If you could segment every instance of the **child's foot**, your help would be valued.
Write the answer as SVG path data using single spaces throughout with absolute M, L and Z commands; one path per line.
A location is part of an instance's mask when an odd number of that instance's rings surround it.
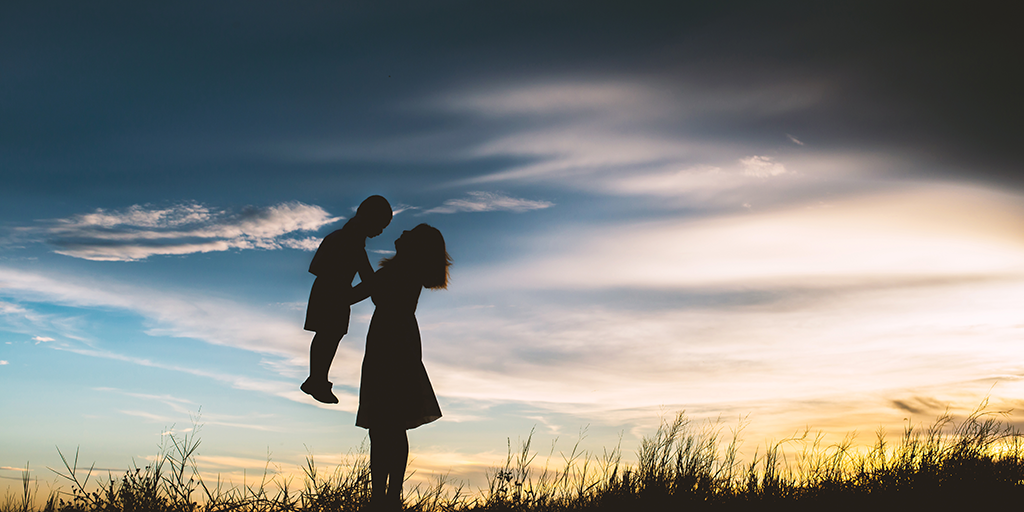
M 326 380 L 317 382 L 310 377 L 299 387 L 302 391 L 310 395 L 315 399 L 320 402 L 328 404 L 335 404 L 339 402 L 338 398 L 331 391 L 333 384 Z

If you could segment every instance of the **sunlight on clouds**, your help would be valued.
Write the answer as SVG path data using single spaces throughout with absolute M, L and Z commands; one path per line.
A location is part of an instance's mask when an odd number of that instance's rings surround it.
M 881 417 L 900 417 L 893 397 L 922 394 L 976 401 L 997 381 L 1003 393 L 1017 388 L 1024 373 L 1023 318 L 1017 305 L 1024 292 L 1024 203 L 1016 196 L 988 190 L 950 186 L 922 186 L 915 189 L 837 201 L 833 204 L 708 220 L 660 222 L 552 234 L 530 257 L 482 268 L 461 269 L 453 291 L 470 303 L 499 289 L 512 293 L 502 307 L 423 311 L 421 324 L 428 370 L 440 395 L 519 404 L 608 424 L 638 424 L 660 407 L 710 414 L 758 413 L 759 429 L 793 427 L 794 418 L 830 428 L 875 429 Z M 842 421 L 827 418 L 849 408 Z
M 698 221 L 674 220 L 608 227 L 590 232 L 556 233 L 543 245 L 567 249 L 550 254 L 537 254 L 508 265 L 495 279 L 519 287 L 637 287 L 703 286 L 728 284 L 747 286 L 762 283 L 800 283 L 813 286 L 878 279 L 1018 273 L 1024 271 L 1024 244 L 1013 230 L 1022 225 L 1017 198 L 993 192 L 956 188 L 934 187 L 907 193 L 878 195 L 821 206 Z
M 807 184 L 791 180 L 771 184 L 766 183 L 765 178 L 792 177 L 794 173 L 784 173 L 774 176 L 756 176 L 733 169 L 709 166 L 697 166 L 680 170 L 656 170 L 608 176 L 602 179 L 594 180 L 586 186 L 602 193 L 617 195 L 644 195 L 672 199 L 679 203 L 693 206 L 732 205 L 747 199 L 750 195 L 754 195 L 763 201 L 770 200 L 772 194 L 783 195 L 787 188 L 791 190 Z M 749 193 L 756 190 L 756 195 Z M 767 189 L 769 185 L 774 188 Z
M 536 409 L 573 416 L 594 424 L 627 425 L 650 420 L 660 408 L 689 410 L 694 414 L 754 414 L 760 428 L 767 428 L 763 415 L 771 415 L 781 428 L 807 421 L 817 427 L 865 428 L 865 424 L 822 422 L 837 410 L 891 409 L 889 399 L 928 386 L 937 394 L 960 393 L 975 402 L 994 383 L 1024 376 L 1024 350 L 1019 343 L 1024 324 L 1016 301 L 1024 291 L 1024 278 L 1009 280 L 921 283 L 893 283 L 890 287 L 837 289 L 822 292 L 780 291 L 780 297 L 750 304 L 691 305 L 660 309 L 624 311 L 571 300 L 545 301 L 538 295 L 531 306 L 497 310 L 492 316 L 466 312 L 437 319 L 445 336 L 425 336 L 425 360 L 439 395 L 529 404 Z M 798 410 L 803 402 L 820 404 L 803 417 L 782 412 Z M 882 414 L 864 416 L 875 423 Z

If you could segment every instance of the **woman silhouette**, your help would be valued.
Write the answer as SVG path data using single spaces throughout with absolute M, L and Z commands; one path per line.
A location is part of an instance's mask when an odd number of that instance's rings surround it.
M 415 316 L 416 307 L 422 288 L 443 289 L 447 288 L 449 259 L 441 232 L 426 224 L 421 224 L 406 232 L 395 242 L 396 256 L 381 261 L 381 268 L 372 278 L 353 289 L 354 303 L 370 296 L 376 307 L 368 330 L 359 391 L 359 404 L 356 425 L 368 429 L 371 442 L 370 461 L 372 489 L 371 499 L 377 507 L 399 509 L 409 447 L 406 431 L 440 418 L 441 412 L 422 361 L 421 339 Z

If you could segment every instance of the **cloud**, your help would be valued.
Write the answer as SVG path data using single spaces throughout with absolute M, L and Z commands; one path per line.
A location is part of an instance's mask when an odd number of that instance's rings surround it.
M 0 300 L 0 312 L 7 329 L 12 331 L 30 335 L 41 331 L 46 332 L 61 332 L 62 336 L 72 339 L 81 339 L 80 333 L 77 328 L 77 319 L 71 318 L 61 318 L 57 316 L 43 313 L 12 303 Z M 2 275 L 0 275 L 0 291 L 9 296 L 12 290 L 8 290 Z M 42 341 L 40 335 L 32 338 L 37 344 Z
M 495 278 L 494 286 L 573 288 L 641 287 L 645 288 L 717 286 L 748 286 L 760 283 L 812 284 L 816 286 L 910 277 L 920 278 L 1015 274 L 1024 270 L 1024 249 L 1018 237 L 1022 215 L 1018 196 L 978 188 L 926 185 L 915 189 L 850 198 L 821 209 L 819 205 L 797 205 L 760 214 L 745 213 L 695 221 L 688 218 L 605 225 L 589 230 L 574 228 L 536 237 L 537 250 L 507 265 Z M 551 252 L 549 247 L 563 247 L 568 250 Z M 643 264 L 624 264 L 639 258 Z
M 212 380 L 240 390 L 253 391 L 276 396 L 304 404 L 310 403 L 309 398 L 295 387 L 295 382 L 257 378 L 219 371 L 204 370 L 191 367 L 164 363 L 102 349 L 64 346 L 57 349 L 82 355 L 120 361 L 147 367 L 180 372 Z M 354 395 L 336 388 L 334 392 L 342 402 L 332 408 L 355 412 L 358 398 Z M 152 397 L 172 407 L 176 412 L 183 413 L 192 412 L 187 408 L 175 403 L 180 400 L 162 397 Z M 237 424 L 211 421 L 207 414 L 203 423 L 242 426 Z M 345 348 L 340 348 L 340 352 L 346 352 Z M 252 427 L 260 430 L 264 427 Z
M 775 162 L 771 157 L 763 156 L 751 156 L 739 160 L 744 169 L 744 174 L 748 176 L 753 176 L 763 178 L 781 175 L 787 173 L 786 169 L 781 163 Z
M 467 193 L 468 197 L 461 199 L 448 199 L 441 206 L 426 210 L 421 214 L 429 214 L 434 213 L 447 214 L 463 212 L 510 211 L 519 213 L 532 210 L 543 209 L 553 206 L 552 202 L 540 200 L 531 200 L 511 197 L 500 193 L 476 191 Z
M 786 430 L 786 411 L 815 427 L 874 428 L 886 417 L 898 421 L 915 402 L 902 396 L 951 396 L 954 403 L 968 403 L 998 380 L 1001 394 L 1012 397 L 1021 390 L 1019 359 L 1020 316 L 1015 298 L 1024 291 L 1024 244 L 1019 236 L 1024 217 L 1021 197 L 1000 192 L 956 187 L 924 187 L 915 190 L 837 201 L 828 208 L 804 208 L 690 221 L 640 222 L 554 232 L 506 261 L 462 269 L 444 304 L 497 304 L 489 308 L 437 308 L 424 299 L 419 311 L 426 364 L 436 391 L 447 398 L 523 404 L 538 411 L 594 418 L 606 425 L 633 424 L 663 408 L 683 408 L 692 414 L 757 413 L 759 423 L 769 416 Z M 848 407 L 865 417 L 827 418 Z
M 406 211 L 419 209 L 419 207 L 403 204 L 400 203 L 393 206 L 392 209 L 392 214 L 396 216 Z
M 0 365 L 8 365 L 9 363 L 8 361 L 4 360 L 0 360 Z
M 466 111 L 489 116 L 534 115 L 546 115 L 569 112 L 607 112 L 610 108 L 627 109 L 653 109 L 659 98 L 659 91 L 643 85 L 620 82 L 588 83 L 573 82 L 547 82 L 497 88 L 450 95 L 434 100 L 435 106 L 454 111 Z
M 307 237 L 302 239 L 284 239 L 277 242 L 283 247 L 308 251 L 316 251 L 323 239 L 316 237 Z
M 494 86 L 478 86 L 474 90 L 451 92 L 429 102 L 430 106 L 447 110 L 469 112 L 480 115 L 500 117 L 513 116 L 549 116 L 553 114 L 598 115 L 607 118 L 610 113 L 619 119 L 686 117 L 691 119 L 710 115 L 736 114 L 760 116 L 777 113 L 803 110 L 818 103 L 823 97 L 824 85 L 814 83 L 769 83 L 729 87 L 711 86 L 695 83 L 675 83 L 670 87 L 655 83 L 601 78 L 585 81 L 550 77 L 539 80 Z
M 26 313 L 26 309 L 16 304 L 13 304 L 8 302 L 0 301 L 0 314 L 9 315 L 22 315 Z
M 290 248 L 311 251 L 316 249 L 320 240 L 312 237 L 298 239 L 289 237 L 293 232 L 312 231 L 341 219 L 330 215 L 320 207 L 297 202 L 290 202 L 262 208 L 249 207 L 237 212 L 213 209 L 198 203 L 181 204 L 163 208 L 137 204 L 119 211 L 99 209 L 91 213 L 74 215 L 67 218 L 44 221 L 41 227 L 23 228 L 22 233 L 41 236 L 55 248 L 54 252 L 82 259 L 104 261 L 134 261 L 157 255 L 178 255 L 229 250 Z
M 790 134 L 786 134 L 787 138 L 794 143 L 801 146 L 806 145 L 801 141 L 794 136 Z
M 304 357 L 300 346 L 308 344 L 307 337 L 301 328 L 301 323 L 253 309 L 241 303 L 194 292 L 168 289 L 150 289 L 140 285 L 123 283 L 112 279 L 97 280 L 61 275 L 48 275 L 0 266 L 0 287 L 5 294 L 23 301 L 40 302 L 75 307 L 112 307 L 136 313 L 147 319 L 147 332 L 157 335 L 192 338 L 215 344 L 286 357 Z M 22 306 L 0 302 L 0 306 L 32 321 L 60 331 L 61 326 L 50 318 L 38 319 L 39 314 Z M 74 333 L 60 332 L 62 338 Z
M 111 279 L 95 280 L 59 275 L 46 275 L 0 266 L 0 287 L 6 295 L 25 301 L 38 302 L 83 308 L 114 308 L 135 313 L 145 318 L 145 334 L 189 338 L 209 343 L 263 354 L 277 361 L 277 373 L 281 374 L 308 365 L 309 334 L 301 329 L 301 320 L 271 313 L 234 301 L 209 297 L 205 294 L 164 288 L 152 289 Z M 85 343 L 68 343 L 50 344 L 52 348 L 80 354 L 187 373 L 221 382 L 234 388 L 273 395 L 303 403 L 309 403 L 308 397 L 299 391 L 293 382 L 252 377 L 214 370 L 202 370 L 114 352 L 92 341 Z M 41 326 L 59 333 L 61 339 L 82 340 L 75 330 L 65 325 L 57 315 L 41 315 L 30 309 L 8 302 L 0 302 L 0 310 L 13 317 L 9 325 L 22 317 L 31 324 L 19 330 L 38 330 Z M 342 401 L 341 409 L 355 411 L 357 397 L 336 387 L 335 392 Z M 338 348 L 338 357 L 347 360 L 358 360 L 362 357 L 357 348 L 348 343 Z M 335 378 L 336 383 L 353 384 L 358 382 L 358 374 Z
M 50 337 L 38 336 L 34 336 L 32 339 L 38 343 L 39 342 L 50 342 L 55 341 L 55 339 Z
M 814 83 L 769 83 L 747 87 L 712 87 L 707 84 L 676 84 L 671 89 L 658 84 L 611 80 L 582 82 L 570 80 L 549 80 L 475 89 L 443 96 L 429 104 L 434 108 L 476 117 L 478 123 L 501 122 L 510 128 L 497 128 L 457 153 L 467 158 L 516 157 L 527 161 L 496 172 L 467 179 L 463 183 L 480 183 L 507 180 L 557 180 L 590 189 L 602 188 L 612 193 L 615 189 L 594 185 L 610 179 L 615 180 L 626 174 L 662 172 L 698 167 L 725 167 L 743 156 L 735 141 L 709 135 L 706 124 L 728 119 L 747 120 L 775 116 L 812 107 L 821 100 L 825 87 Z M 746 153 L 752 148 L 776 149 L 777 142 L 751 140 L 742 145 Z
M 505 181 L 547 182 L 604 194 L 652 194 L 660 196 L 686 192 L 693 187 L 685 180 L 671 181 L 682 189 L 615 186 L 631 177 L 658 177 L 692 169 L 721 169 L 719 174 L 699 176 L 701 197 L 709 198 L 718 190 L 731 191 L 744 184 L 733 175 L 745 176 L 746 168 L 737 162 L 742 158 L 781 151 L 792 150 L 792 144 L 779 148 L 778 132 L 757 140 L 737 141 L 733 131 L 726 135 L 710 130 L 726 118 L 742 123 L 812 108 L 820 102 L 828 87 L 812 81 L 771 82 L 724 87 L 719 84 L 689 83 L 668 85 L 658 81 L 632 81 L 600 76 L 589 80 L 550 76 L 511 83 L 484 83 L 442 92 L 406 106 L 406 111 L 413 114 L 456 116 L 464 121 L 427 133 L 401 134 L 388 138 L 354 141 L 349 136 L 342 140 L 306 141 L 289 150 L 294 158 L 349 160 L 458 162 L 499 159 L 510 163 L 494 171 L 453 180 L 450 184 L 466 186 Z M 755 172 L 777 172 L 777 167 L 761 165 Z M 434 209 L 434 214 L 457 208 L 447 205 Z

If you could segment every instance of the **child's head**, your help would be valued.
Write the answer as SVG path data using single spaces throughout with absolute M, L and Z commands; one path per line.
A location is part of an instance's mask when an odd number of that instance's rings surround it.
M 410 230 L 404 231 L 401 237 L 395 242 L 396 254 L 395 259 L 399 259 L 414 268 L 421 278 L 423 286 L 432 289 L 446 289 L 448 282 L 448 268 L 451 264 L 451 259 L 446 250 L 444 239 L 439 230 L 426 224 L 421 224 Z
M 393 214 L 390 204 L 385 198 L 379 195 L 373 195 L 364 200 L 357 209 L 355 218 L 360 219 L 361 223 L 365 227 L 367 236 L 374 237 L 380 234 L 391 222 Z

